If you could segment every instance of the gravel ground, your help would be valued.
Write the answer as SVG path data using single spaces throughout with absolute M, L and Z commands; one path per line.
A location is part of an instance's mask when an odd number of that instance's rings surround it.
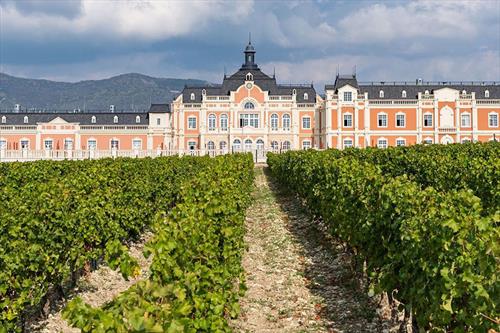
M 282 192 L 271 180 L 263 168 L 256 168 L 256 186 L 253 194 L 254 202 L 247 212 L 246 225 L 247 229 L 246 238 L 248 249 L 243 259 L 243 265 L 247 275 L 247 292 L 240 302 L 241 315 L 230 323 L 236 332 L 394 332 L 396 328 L 390 321 L 390 311 L 379 306 L 364 293 L 359 291 L 358 284 L 351 272 L 348 255 L 343 252 L 340 244 L 324 233 L 315 221 L 306 213 L 298 200 L 292 196 Z
M 147 278 L 149 271 L 149 267 L 151 263 L 151 259 L 145 259 L 142 253 L 143 248 L 146 242 L 152 237 L 152 233 L 148 232 L 142 236 L 140 241 L 130 246 L 130 255 L 138 260 L 141 270 L 141 274 L 136 278 L 128 281 L 124 280 L 118 271 L 114 271 L 106 266 L 102 266 L 88 275 L 79 279 L 76 287 L 71 293 L 70 299 L 74 297 L 79 296 L 87 303 L 95 307 L 100 306 L 110 301 L 120 293 L 126 290 L 131 286 L 140 280 Z M 35 319 L 29 326 L 26 332 L 49 333 L 54 333 L 58 332 L 69 333 L 79 333 L 80 330 L 69 326 L 65 320 L 61 317 L 61 312 L 68 300 L 60 300 L 52 309 L 46 319 Z

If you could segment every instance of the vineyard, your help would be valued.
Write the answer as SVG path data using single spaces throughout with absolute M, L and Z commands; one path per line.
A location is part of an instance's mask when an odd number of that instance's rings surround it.
M 44 303 L 49 293 L 60 291 L 80 273 L 102 259 L 112 268 L 118 268 L 125 277 L 137 274 L 137 264 L 127 255 L 126 241 L 136 239 L 147 227 L 155 231 L 155 237 L 147 246 L 148 254 L 154 255 L 149 280 L 140 282 L 103 309 L 93 309 L 76 299 L 69 304 L 65 315 L 72 324 L 86 332 L 113 331 L 117 332 L 140 331 L 156 332 L 169 331 L 173 332 L 220 329 L 227 327 L 223 314 L 236 315 L 242 270 L 240 263 L 243 246 L 243 221 L 253 177 L 251 156 L 238 155 L 213 158 L 170 157 L 166 158 L 101 160 L 93 161 L 14 163 L 0 165 L 1 208 L 0 215 L 0 290 L 0 332 L 22 331 L 26 315 Z
M 500 144 L 496 143 L 380 149 L 289 152 L 282 155 L 269 154 L 268 163 L 272 174 L 282 184 L 299 195 L 305 202 L 311 212 L 326 223 L 331 234 L 345 242 L 365 266 L 365 273 L 372 293 L 385 292 L 398 300 L 408 316 L 412 316 L 417 327 L 426 330 L 462 332 L 466 331 L 485 332 L 490 328 L 498 329 L 498 302 L 500 298 L 498 276 L 500 204 Z
M 68 324 L 85 332 L 228 332 L 236 328 L 259 331 L 273 327 L 273 331 L 380 331 L 386 325 L 364 314 L 360 320 L 350 313 L 341 325 L 326 310 L 334 311 L 337 318 L 344 318 L 344 312 L 377 311 L 367 295 L 387 295 L 392 305 L 397 304 L 416 331 L 457 332 L 484 332 L 498 329 L 500 286 L 498 282 L 500 231 L 500 144 L 493 142 L 488 144 L 436 145 L 382 149 L 310 150 L 267 155 L 270 179 L 280 186 L 279 192 L 267 179 L 267 173 L 260 169 L 255 172 L 251 154 L 239 154 L 214 157 L 166 157 L 135 159 L 126 158 L 74 161 L 44 161 L 0 164 L 0 333 L 25 332 L 28 318 L 38 315 L 55 296 L 63 299 L 78 280 L 104 265 L 120 272 L 124 279 L 139 276 L 140 270 L 137 260 L 130 256 L 128 246 L 147 232 L 153 235 L 144 247 L 144 256 L 151 258 L 148 275 L 99 308 L 87 304 L 79 297 L 70 297 L 61 312 Z M 353 297 L 339 271 L 348 266 L 359 275 L 348 279 L 360 279 L 363 297 Z M 333 239 L 355 259 L 346 263 L 344 253 L 326 253 Z M 324 290 L 323 301 L 311 293 L 314 288 Z M 292 194 L 284 203 L 280 201 L 287 192 Z M 358 311 L 356 301 L 363 303 Z M 317 264 L 307 267 L 307 261 Z

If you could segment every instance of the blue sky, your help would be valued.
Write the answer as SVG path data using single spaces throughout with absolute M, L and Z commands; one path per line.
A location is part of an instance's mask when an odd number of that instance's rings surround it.
M 500 80 L 500 1 L 307 1 L 181 1 L 133 0 L 111 1 L 82 0 L 62 1 L 0 0 L 0 71 L 19 76 L 70 81 L 104 78 L 123 73 L 136 72 L 158 77 L 197 78 L 217 83 L 221 81 L 225 66 L 229 74 L 238 69 L 243 60 L 242 51 L 247 42 L 249 30 L 257 51 L 256 60 L 265 71 L 271 74 L 275 68 L 278 81 L 285 83 L 314 83 L 320 90 L 325 83 L 333 82 L 337 65 L 342 73 L 351 73 L 354 65 L 360 81 L 415 80 L 418 76 L 428 80 Z

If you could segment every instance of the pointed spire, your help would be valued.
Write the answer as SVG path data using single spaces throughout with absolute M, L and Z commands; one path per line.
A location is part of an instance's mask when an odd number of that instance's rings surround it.
M 276 71 L 275 70 L 275 65 L 273 68 L 273 78 L 275 78 Z
M 249 32 L 249 45 L 251 45 L 251 32 Z

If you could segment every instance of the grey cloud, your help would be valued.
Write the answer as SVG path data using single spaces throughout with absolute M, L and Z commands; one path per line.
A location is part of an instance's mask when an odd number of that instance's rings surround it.
M 82 4 L 80 0 L 73 0 L 69 1 L 59 0 L 24 0 L 20 1 L 12 0 L 4 0 L 0 2 L 0 6 L 13 6 L 21 13 L 27 15 L 32 15 L 41 14 L 51 16 L 61 16 L 71 20 L 81 14 L 82 8 Z

